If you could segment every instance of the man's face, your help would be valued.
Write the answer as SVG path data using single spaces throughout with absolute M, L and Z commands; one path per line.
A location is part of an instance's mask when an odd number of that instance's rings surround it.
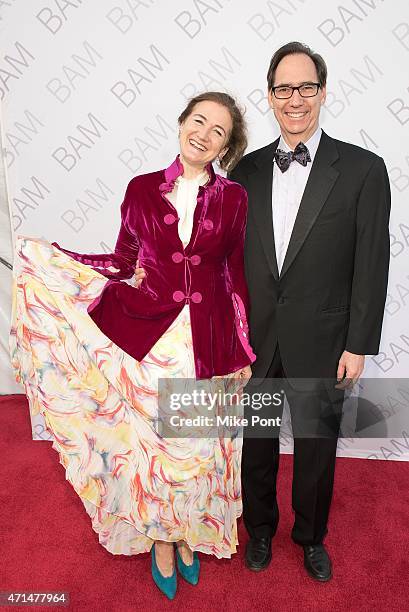
M 316 96 L 307 98 L 301 97 L 298 91 L 294 91 L 292 97 L 288 99 L 277 99 L 271 90 L 268 95 L 270 105 L 280 126 L 282 134 L 289 145 L 293 147 L 301 141 L 305 143 L 313 134 L 318 126 L 321 105 L 325 102 L 326 94 L 326 87 L 319 88 Z M 313 61 L 306 54 L 289 54 L 281 60 L 276 69 L 274 86 L 285 85 L 298 86 L 305 83 L 318 83 L 317 72 Z

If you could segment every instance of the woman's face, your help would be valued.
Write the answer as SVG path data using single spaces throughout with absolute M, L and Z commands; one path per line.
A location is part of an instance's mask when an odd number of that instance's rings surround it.
M 226 145 L 229 139 L 232 128 L 232 121 L 230 113 L 226 107 L 216 102 L 210 101 L 201 101 L 196 104 L 191 113 L 181 125 L 179 138 L 182 161 L 186 161 L 189 165 L 202 168 L 217 158 L 218 156 L 223 157 L 227 150 Z

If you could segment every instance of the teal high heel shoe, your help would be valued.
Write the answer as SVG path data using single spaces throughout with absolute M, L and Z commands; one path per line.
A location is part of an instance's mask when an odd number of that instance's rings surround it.
M 172 575 L 168 577 L 163 576 L 158 567 L 156 561 L 155 548 L 154 544 L 151 549 L 152 563 L 152 576 L 154 581 L 157 586 L 170 600 L 174 599 L 176 593 L 177 587 L 176 567 L 175 567 Z
M 185 564 L 182 559 L 177 548 L 176 550 L 177 564 L 178 569 L 182 577 L 189 583 L 196 586 L 199 580 L 200 564 L 197 552 L 193 552 L 193 563 L 190 565 Z

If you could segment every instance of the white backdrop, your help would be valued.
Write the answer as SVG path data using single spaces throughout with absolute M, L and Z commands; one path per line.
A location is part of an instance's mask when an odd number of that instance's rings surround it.
M 10 323 L 11 305 L 11 291 L 12 271 L 10 267 L 12 260 L 12 243 L 9 206 L 7 195 L 5 175 L 3 160 L 0 160 L 0 394 L 5 393 L 21 393 L 21 387 L 15 382 L 13 373 L 10 367 L 8 332 Z
M 301 40 L 323 55 L 329 67 L 328 96 L 321 123 L 329 135 L 363 146 L 385 157 L 394 198 L 391 225 L 391 273 L 380 355 L 367 359 L 366 376 L 403 378 L 409 375 L 409 335 L 408 322 L 409 276 L 408 272 L 409 226 L 407 199 L 409 191 L 409 73 L 409 0 L 281 0 L 272 1 L 194 0 L 102 0 L 0 0 L 0 30 L 2 45 L 0 63 L 0 96 L 3 114 L 3 142 L 13 233 L 53 239 L 69 249 L 100 252 L 112 250 L 119 225 L 119 207 L 126 186 L 131 176 L 167 166 L 177 153 L 177 117 L 190 96 L 205 89 L 228 90 L 246 106 L 250 132 L 249 150 L 265 145 L 279 134 L 266 100 L 266 71 L 273 51 L 288 40 Z M 398 440 L 342 440 L 339 454 L 378 458 L 409 459 L 409 433 L 404 430 Z M 2 321 L 1 344 L 3 352 L 9 329 Z M 2 381 L 8 375 L 2 360 Z M 36 433 L 41 437 L 41 422 Z

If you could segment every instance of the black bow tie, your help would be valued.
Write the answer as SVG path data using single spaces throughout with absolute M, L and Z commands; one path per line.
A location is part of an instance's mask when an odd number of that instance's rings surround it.
M 307 166 L 307 163 L 311 161 L 310 153 L 304 143 L 300 142 L 296 147 L 294 151 L 289 151 L 287 152 L 278 148 L 274 154 L 274 158 L 282 173 L 283 172 L 287 171 L 292 161 L 296 160 L 299 163 L 303 166 Z

